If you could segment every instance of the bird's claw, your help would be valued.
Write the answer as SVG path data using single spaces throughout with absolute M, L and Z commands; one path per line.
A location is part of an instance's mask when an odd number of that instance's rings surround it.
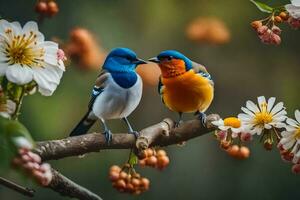
M 176 124 L 174 125 L 176 129 L 177 128 L 183 123 L 183 120 L 178 120 L 180 121 L 174 123 Z
M 110 145 L 109 144 L 111 143 L 112 139 L 112 132 L 109 130 L 105 130 L 103 134 L 105 135 L 106 144 Z
M 140 136 L 140 133 L 137 131 L 132 131 L 129 133 L 134 135 L 136 139 Z
M 203 127 L 206 127 L 206 118 L 207 118 L 205 113 L 199 112 L 198 117 L 199 121 L 200 120 Z

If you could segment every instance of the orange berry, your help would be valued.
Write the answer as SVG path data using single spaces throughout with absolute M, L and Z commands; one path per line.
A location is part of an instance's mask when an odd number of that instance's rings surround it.
M 289 17 L 287 13 L 285 12 L 281 12 L 279 15 L 282 19 L 283 20 L 285 21 L 288 20 Z
M 155 167 L 157 163 L 157 158 L 154 156 L 152 156 L 146 159 L 146 165 L 150 166 Z
M 135 191 L 135 187 L 132 185 L 134 184 L 128 183 L 126 185 L 126 191 L 128 191 L 130 193 Z
M 141 182 L 139 179 L 135 178 L 134 177 L 131 181 L 132 185 L 136 187 L 139 187 Z
M 248 147 L 243 146 L 241 147 L 240 148 L 239 152 L 239 156 L 241 159 L 245 159 L 249 157 L 250 155 L 250 151 Z
M 50 16 L 53 16 L 57 14 L 59 10 L 59 9 L 56 2 L 52 1 L 49 1 L 48 4 L 47 14 Z
M 126 188 L 126 184 L 124 180 L 120 179 L 116 182 L 116 188 L 119 189 L 125 189 Z
M 115 171 L 116 172 L 120 172 L 121 170 L 122 169 L 118 166 L 116 165 L 112 165 L 114 166 L 111 166 L 109 170 L 111 171 L 109 172 Z
M 278 23 L 280 23 L 284 20 L 279 16 L 275 16 L 275 21 Z
M 300 164 L 296 164 L 292 166 L 292 172 L 296 174 L 299 174 L 300 172 Z
M 154 155 L 154 153 L 153 149 L 149 148 L 145 150 L 145 152 L 148 158 L 149 157 L 150 157 Z
M 231 145 L 233 146 L 229 147 L 227 151 L 229 155 L 233 157 L 237 157 L 239 153 L 239 146 L 237 145 Z
M 138 154 L 138 158 L 141 159 L 145 159 L 147 156 L 147 152 L 145 150 L 143 151 Z
M 115 171 L 111 171 L 109 175 L 109 179 L 112 181 L 115 181 L 119 179 L 119 174 L 120 176 L 119 172 Z
M 158 158 L 158 160 L 157 165 L 159 169 L 163 169 L 164 168 L 168 165 L 170 161 L 168 157 L 166 156 L 162 156 Z
M 142 178 L 140 179 L 141 183 L 141 187 L 146 190 L 149 189 L 150 183 L 149 179 L 145 178 Z
M 40 1 L 36 4 L 35 9 L 35 11 L 40 14 L 43 14 L 47 12 L 48 6 L 46 2 Z
M 124 181 L 127 177 L 127 173 L 123 171 L 121 171 L 119 175 L 119 179 L 123 179 Z
M 156 153 L 157 157 L 164 156 L 168 155 L 167 154 L 165 150 L 160 149 L 160 151 L 159 149 Z
M 255 29 L 257 29 L 262 26 L 262 22 L 260 21 L 253 21 L 251 24 L 251 26 Z
M 139 160 L 139 164 L 141 167 L 145 167 L 146 165 L 146 159 L 142 159 L 144 160 Z

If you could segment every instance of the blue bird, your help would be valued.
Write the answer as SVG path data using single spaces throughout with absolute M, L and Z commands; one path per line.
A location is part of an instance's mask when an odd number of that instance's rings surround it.
M 138 58 L 135 52 L 127 48 L 114 48 L 108 55 L 103 65 L 103 69 L 97 78 L 91 94 L 91 99 L 88 106 L 88 111 L 83 118 L 70 134 L 70 136 L 75 136 L 85 134 L 95 122 L 99 118 L 104 127 L 104 132 L 107 144 L 109 144 L 112 139 L 112 134 L 106 123 L 106 120 L 115 119 L 123 119 L 128 127 L 129 133 L 134 134 L 137 138 L 138 132 L 133 130 L 133 129 L 127 118 L 135 109 L 138 105 L 142 96 L 142 80 L 135 70 L 138 65 L 147 63 L 143 60 Z

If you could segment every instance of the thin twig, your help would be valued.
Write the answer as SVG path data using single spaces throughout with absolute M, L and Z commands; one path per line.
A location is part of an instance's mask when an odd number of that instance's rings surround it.
M 28 188 L 18 185 L 18 184 L 6 179 L 2 177 L 0 177 L 0 184 L 17 192 L 29 197 L 33 197 L 35 192 L 33 189 Z

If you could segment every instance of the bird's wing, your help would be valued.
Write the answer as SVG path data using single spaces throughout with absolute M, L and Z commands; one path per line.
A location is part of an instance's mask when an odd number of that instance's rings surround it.
M 192 62 L 192 67 L 195 73 L 209 80 L 212 85 L 214 85 L 214 83 L 211 76 L 203 65 L 200 64 L 195 62 Z
M 109 74 L 106 70 L 102 70 L 100 74 L 99 74 L 97 78 L 94 86 L 92 92 L 91 97 L 88 107 L 91 111 L 93 105 L 96 98 L 97 97 L 104 91 L 106 80 L 108 79 L 109 75 Z
M 159 78 L 158 89 L 158 91 L 161 97 L 162 102 L 164 103 L 163 95 L 163 91 L 165 86 L 163 84 L 161 80 L 161 75 Z

